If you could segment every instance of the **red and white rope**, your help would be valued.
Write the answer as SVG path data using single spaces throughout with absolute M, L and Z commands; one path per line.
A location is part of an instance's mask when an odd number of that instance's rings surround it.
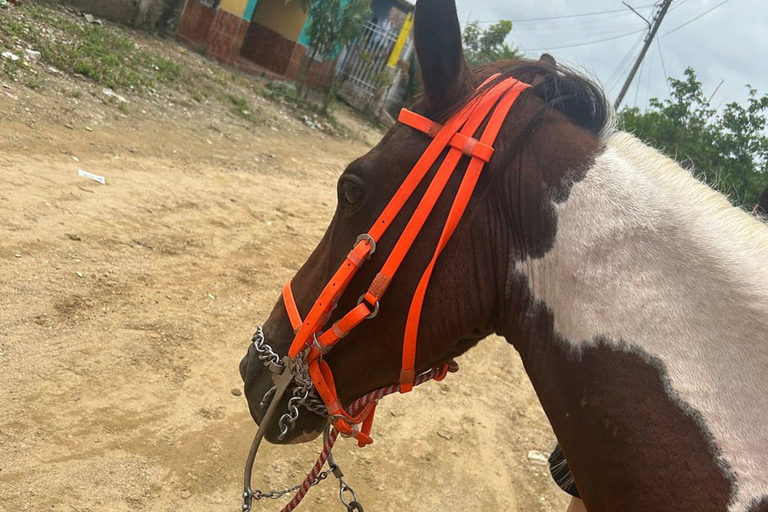
M 331 429 L 316 463 L 306 477 L 301 486 L 290 502 L 280 512 L 291 512 L 296 508 L 306 495 L 315 480 L 322 470 L 331 452 L 333 446 L 339 434 L 337 430 Z M 350 416 L 354 416 L 364 409 L 371 402 L 377 402 L 382 398 L 388 395 L 398 392 L 400 388 L 400 384 L 395 384 L 378 389 L 363 396 L 356 400 L 347 408 L 347 412 Z M 420 385 L 439 376 L 442 372 L 442 367 L 437 367 L 420 375 L 414 380 L 414 386 Z M 454 360 L 448 363 L 448 372 L 451 373 L 458 371 L 458 365 Z

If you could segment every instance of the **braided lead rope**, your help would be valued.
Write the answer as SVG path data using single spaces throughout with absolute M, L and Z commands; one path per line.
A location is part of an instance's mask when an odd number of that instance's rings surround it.
M 400 384 L 396 384 L 381 388 L 377 390 L 367 394 L 353 402 L 347 409 L 347 413 L 353 416 L 360 412 L 364 408 L 372 401 L 377 401 L 389 395 L 400 391 Z M 414 386 L 420 385 L 439 376 L 443 367 L 437 367 L 420 375 L 414 380 Z M 458 365 L 454 360 L 448 363 L 448 372 L 451 373 L 458 371 Z
M 280 512 L 291 512 L 298 506 L 305 496 L 325 464 L 331 452 L 333 446 L 339 434 L 335 429 L 332 429 L 324 442 L 323 449 L 319 456 L 317 461 L 307 476 L 296 494 L 292 499 Z
M 292 512 L 300 503 L 306 495 L 327 461 L 331 453 L 334 444 L 337 439 L 339 432 L 335 429 L 331 428 L 330 432 L 324 442 L 323 449 L 320 454 L 316 463 L 306 477 L 296 494 L 292 499 L 280 512 Z M 372 401 L 378 402 L 381 398 L 399 391 L 400 385 L 396 384 L 381 388 L 367 394 L 353 402 L 347 409 L 347 413 L 353 416 L 360 412 L 363 409 Z M 439 376 L 443 370 L 440 366 L 418 376 L 414 381 L 414 386 L 420 385 Z M 454 360 L 448 363 L 448 372 L 451 373 L 458 371 L 458 365 Z

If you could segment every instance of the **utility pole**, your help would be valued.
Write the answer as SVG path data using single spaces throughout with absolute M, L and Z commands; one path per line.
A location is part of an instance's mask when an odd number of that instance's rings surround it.
M 644 20 L 649 26 L 649 31 L 644 40 L 644 45 L 622 88 L 615 102 L 615 108 L 618 109 L 638 70 L 668 10 L 673 0 L 663 0 L 660 9 L 654 15 L 652 21 L 648 21 L 630 6 L 626 4 L 629 8 Z

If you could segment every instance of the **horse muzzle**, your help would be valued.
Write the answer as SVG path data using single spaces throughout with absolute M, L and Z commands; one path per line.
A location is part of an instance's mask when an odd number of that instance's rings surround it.
M 269 347 L 264 340 L 262 332 L 260 328 L 254 336 L 254 341 L 239 366 L 240 373 L 244 383 L 244 391 L 252 418 L 260 427 L 271 403 L 276 397 L 277 384 L 274 378 L 277 368 L 283 368 L 285 363 L 269 348 L 266 352 L 263 347 Z M 292 444 L 312 441 L 322 433 L 326 420 L 323 416 L 306 408 L 301 400 L 303 393 L 300 386 L 294 380 L 289 384 L 285 393 L 280 398 L 274 414 L 265 427 L 264 438 L 269 442 L 275 444 Z M 281 370 L 286 372 L 294 370 L 290 368 Z

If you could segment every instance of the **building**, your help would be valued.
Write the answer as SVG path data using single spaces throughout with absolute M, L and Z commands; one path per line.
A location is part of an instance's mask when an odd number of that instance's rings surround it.
M 308 51 L 308 39 L 306 35 L 308 24 L 307 16 L 295 0 L 187 0 L 176 35 L 179 40 L 223 62 L 253 73 L 267 73 L 290 80 L 298 79 L 300 67 Z M 378 27 L 378 31 L 397 34 L 412 15 L 414 7 L 406 0 L 372 0 L 373 19 L 368 25 Z M 310 86 L 323 86 L 328 84 L 336 72 L 336 60 L 317 61 L 312 65 L 307 81 Z M 350 56 L 349 52 L 342 52 L 341 59 Z

